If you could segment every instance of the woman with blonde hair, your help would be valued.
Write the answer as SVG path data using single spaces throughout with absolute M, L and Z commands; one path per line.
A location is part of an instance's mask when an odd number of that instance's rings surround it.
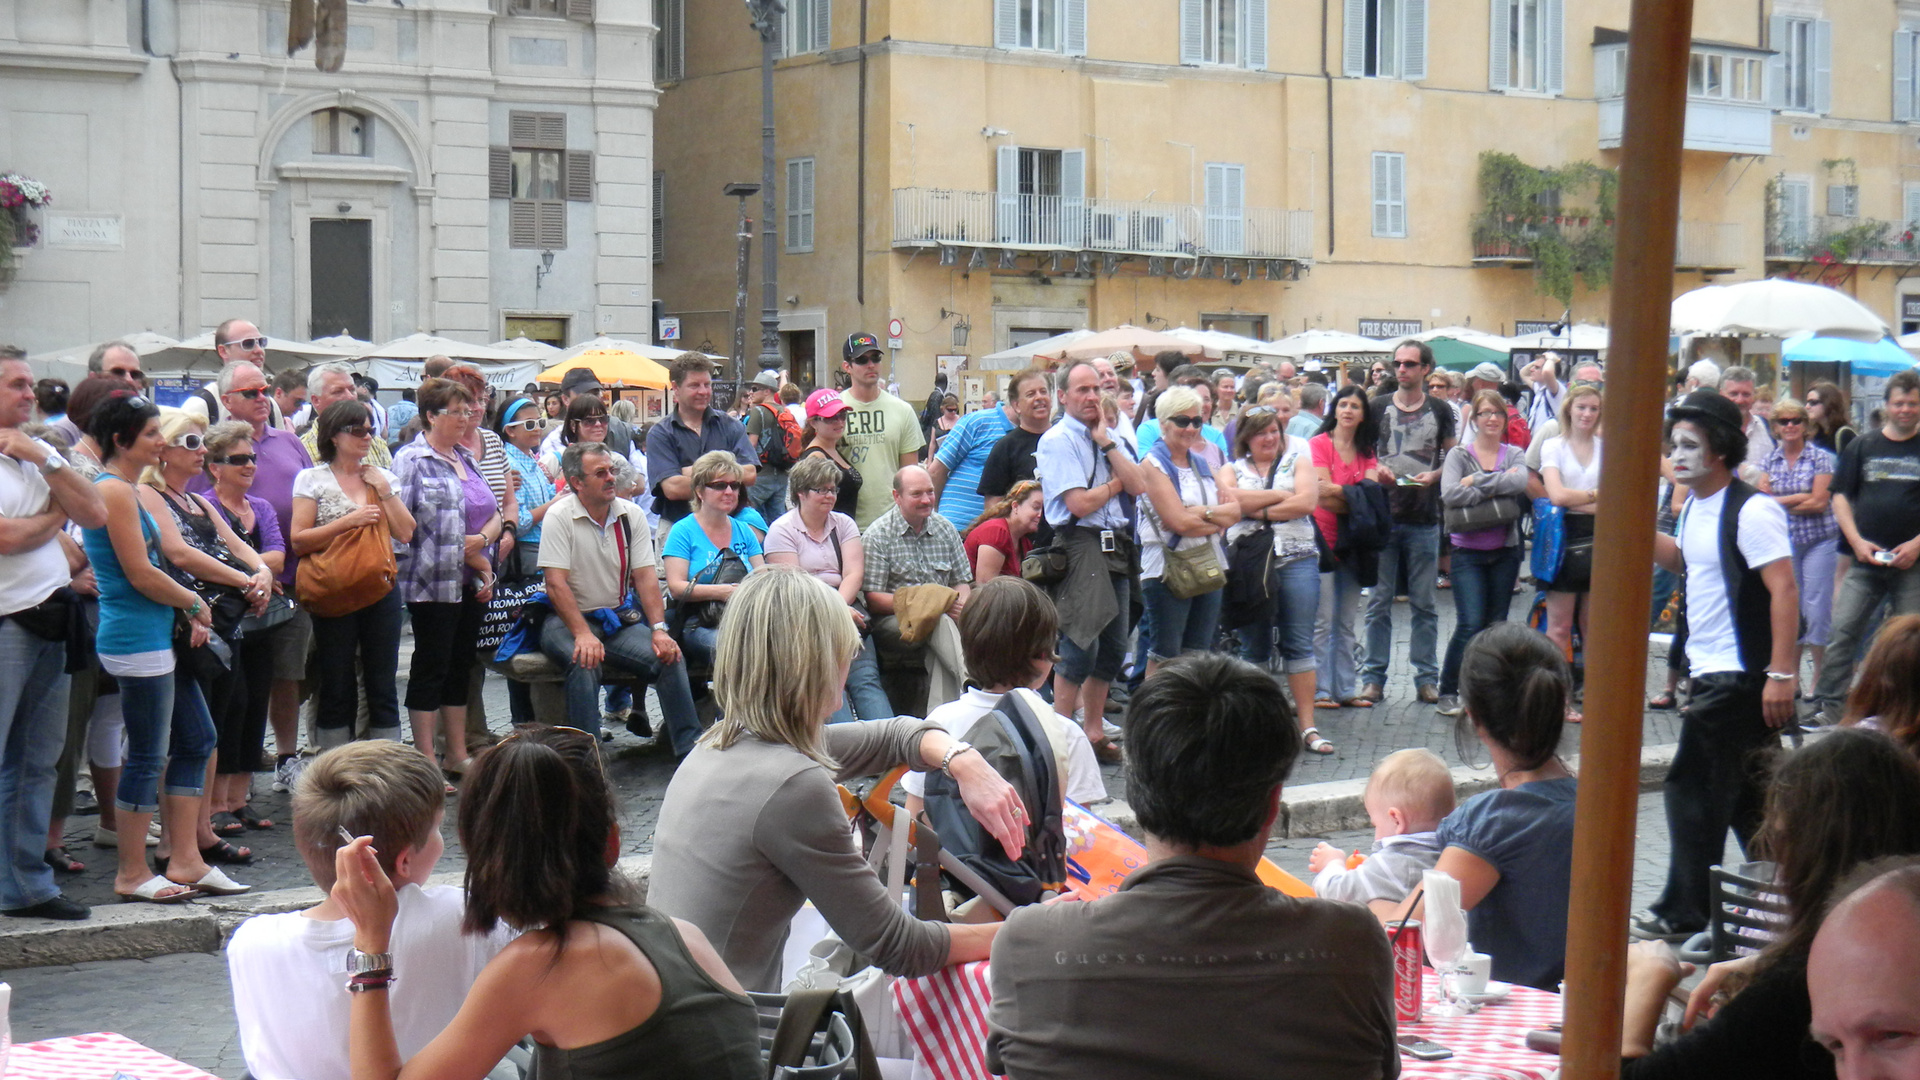
M 1014 484 L 1005 496 L 990 501 L 982 515 L 966 528 L 964 544 L 974 571 L 974 583 L 976 587 L 1002 574 L 1020 577 L 1022 560 L 1034 545 L 1034 538 L 1044 519 L 1043 500 L 1040 483 L 1033 480 L 1023 480 Z
M 729 451 L 713 451 L 698 457 L 691 468 L 693 513 L 673 524 L 661 553 L 671 601 L 678 606 L 682 620 L 690 604 L 712 601 L 725 605 L 739 586 L 739 578 L 723 582 L 725 564 L 730 558 L 744 564 L 748 573 L 766 564 L 763 545 L 748 522 L 734 516 L 746 493 L 745 471 Z M 718 628 L 685 618 L 680 643 L 694 662 L 709 661 L 714 653 Z
M 1540 458 L 1542 480 L 1552 504 L 1563 509 L 1564 544 L 1561 565 L 1547 586 L 1545 635 L 1560 648 L 1564 657 L 1572 658 L 1573 624 L 1577 614 L 1583 641 L 1587 634 L 1591 608 L 1584 598 L 1590 586 L 1593 558 L 1593 541 L 1602 459 L 1602 394 L 1592 385 L 1572 385 L 1560 400 L 1559 417 L 1562 433 L 1545 441 Z M 1579 723 L 1581 714 L 1573 710 L 1567 718 Z
M 980 755 L 930 721 L 909 717 L 828 725 L 860 640 L 844 603 L 825 583 L 797 568 L 776 567 L 751 575 L 733 595 L 719 630 L 713 686 L 723 715 L 676 771 L 662 805 L 655 841 L 650 907 L 698 925 L 748 990 L 776 991 L 789 923 L 809 899 L 846 943 L 892 975 L 922 976 L 948 964 L 986 958 L 998 925 L 951 925 L 914 919 L 901 908 L 853 843 L 834 783 L 906 765 L 917 771 L 945 770 L 955 777 L 969 811 L 1017 858 L 1022 845 L 1026 812 L 1017 795 Z

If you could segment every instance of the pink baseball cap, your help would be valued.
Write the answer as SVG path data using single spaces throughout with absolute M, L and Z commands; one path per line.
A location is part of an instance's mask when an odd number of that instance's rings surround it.
M 842 399 L 838 391 L 828 388 L 820 388 L 809 395 L 805 404 L 806 414 L 811 418 L 830 418 L 849 410 L 850 406 Z

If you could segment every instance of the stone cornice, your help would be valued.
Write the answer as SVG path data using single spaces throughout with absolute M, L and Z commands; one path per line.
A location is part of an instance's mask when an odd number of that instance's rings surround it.
M 275 170 L 280 177 L 291 179 L 376 182 L 397 184 L 409 182 L 413 178 L 411 171 L 400 167 L 359 162 L 306 160 L 279 164 Z
M 75 47 L 8 44 L 0 44 L 0 70 L 20 70 L 121 79 L 132 79 L 147 71 L 151 58 L 123 51 L 99 51 Z
M 1075 71 L 1084 75 L 1160 82 L 1175 78 L 1233 82 L 1283 82 L 1288 76 L 1280 72 L 1213 65 L 1152 64 L 1073 56 L 1047 51 L 1019 49 L 1011 50 L 982 46 L 890 39 L 850 48 L 835 49 L 823 54 L 826 62 L 836 64 L 855 62 L 864 54 L 869 57 L 902 56 L 956 59 L 1007 65 Z

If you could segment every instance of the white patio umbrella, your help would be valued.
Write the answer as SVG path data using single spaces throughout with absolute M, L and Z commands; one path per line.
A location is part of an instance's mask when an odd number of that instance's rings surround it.
M 72 384 L 87 376 L 87 362 L 93 351 L 101 343 L 87 343 L 29 356 L 29 364 L 38 376 L 64 378 Z M 146 357 L 177 345 L 175 339 L 149 331 L 139 331 L 118 339 L 131 347 L 142 359 L 144 369 Z
M 211 374 L 219 371 L 222 364 L 215 346 L 213 331 L 208 331 L 143 358 L 143 366 L 150 371 L 199 371 Z M 268 336 L 265 365 L 269 374 L 317 363 L 354 356 L 354 351 L 312 342 L 302 342 Z
M 1708 286 L 1688 292 L 1672 301 L 1670 326 L 1675 333 L 1699 335 L 1763 335 L 1783 338 L 1803 333 L 1875 342 L 1888 333 L 1886 322 L 1852 297 L 1832 288 L 1781 279 L 1766 279 L 1725 286 Z
M 1040 352 L 1056 350 L 1093 335 L 1094 331 L 1087 329 L 1075 329 L 1047 338 L 986 355 L 980 358 L 980 366 L 989 369 L 1003 369 L 1022 366 L 1031 362 L 1033 357 Z
M 1179 327 L 1166 332 L 1169 336 L 1198 343 L 1207 349 L 1209 354 L 1223 356 L 1232 353 L 1274 357 L 1287 355 L 1276 351 L 1273 344 L 1256 339 L 1223 331 Z
M 470 343 L 424 333 L 416 333 L 364 350 L 358 359 L 425 360 L 440 354 L 456 360 L 507 362 L 525 361 L 527 357 L 520 353 L 488 345 Z
M 1390 354 L 1394 347 L 1393 343 L 1335 330 L 1309 329 L 1280 339 L 1270 344 L 1269 350 L 1276 355 L 1298 358 L 1317 356 Z
M 557 347 L 544 342 L 530 339 L 524 336 L 518 336 L 514 338 L 493 343 L 491 347 L 520 353 L 527 358 L 545 361 L 558 354 L 561 350 Z

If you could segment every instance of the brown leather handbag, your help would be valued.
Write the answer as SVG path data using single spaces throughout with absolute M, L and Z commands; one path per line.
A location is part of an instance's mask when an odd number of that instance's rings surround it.
M 397 576 L 397 565 L 388 528 L 383 522 L 354 528 L 338 536 L 323 550 L 300 560 L 296 574 L 296 594 L 300 603 L 314 615 L 329 618 L 347 615 L 365 608 L 385 597 L 393 587 Z

